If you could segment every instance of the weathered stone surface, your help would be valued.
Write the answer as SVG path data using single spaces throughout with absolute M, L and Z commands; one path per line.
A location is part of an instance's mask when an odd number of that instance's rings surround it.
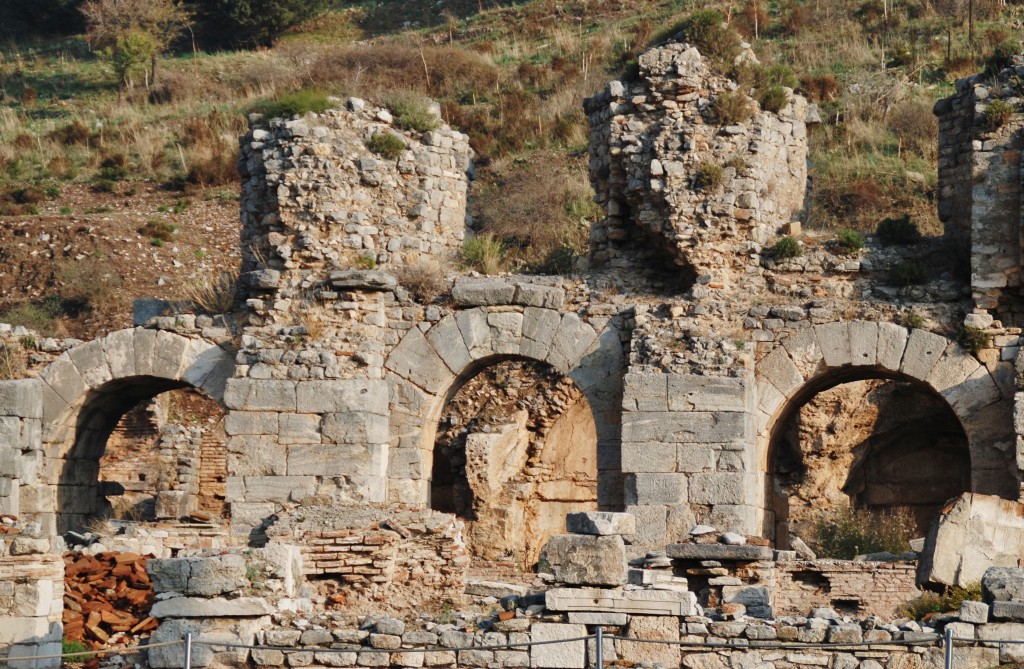
M 394 290 L 398 285 L 398 280 L 391 274 L 378 270 L 342 270 L 333 272 L 330 276 L 330 283 L 334 288 L 346 290 L 389 291 Z
M 696 601 L 695 593 L 663 590 L 617 590 L 586 588 L 557 588 L 546 591 L 545 596 L 546 608 L 555 611 L 570 611 L 611 612 L 645 615 L 683 616 L 692 614 Z
M 557 644 L 538 645 L 530 647 L 530 667 L 540 669 L 581 669 L 585 666 L 586 650 L 584 640 Z M 587 633 L 586 627 L 581 625 L 550 623 L 536 623 L 531 629 L 531 642 L 541 642 L 586 637 Z
M 619 642 L 619 651 L 624 658 L 629 658 L 630 661 L 650 665 L 661 665 L 669 667 L 679 667 L 681 651 L 679 645 L 639 643 L 624 640 Z M 670 617 L 660 616 L 632 616 L 625 636 L 643 640 L 680 641 L 680 627 L 677 621 Z
M 489 278 L 476 279 L 472 278 L 461 278 L 456 281 L 452 291 L 452 296 L 456 303 L 462 306 L 483 306 L 511 304 L 516 293 L 516 285 L 503 279 Z
M 768 547 L 751 545 L 733 546 L 722 544 L 669 544 L 666 548 L 667 556 L 674 559 L 703 560 L 757 561 L 772 559 L 772 549 Z
M 636 516 L 626 513 L 602 512 L 598 511 L 570 512 L 566 517 L 566 530 L 571 533 L 599 536 L 614 535 L 633 535 L 636 530 Z
M 275 607 L 262 598 L 258 597 L 239 597 L 234 599 L 216 598 L 209 598 L 179 597 L 155 602 L 150 613 L 152 617 L 159 619 L 166 618 L 215 618 L 220 617 L 233 618 L 256 617 L 274 613 Z
M 959 612 L 960 621 L 967 623 L 983 624 L 988 622 L 989 612 L 989 606 L 986 602 L 971 601 L 970 600 L 962 602 Z
M 545 546 L 543 553 L 552 568 L 556 581 L 576 585 L 621 585 L 627 582 L 627 568 L 624 542 L 621 536 L 593 536 L 566 534 L 553 536 Z
M 291 381 L 240 379 L 228 379 L 224 399 L 227 408 L 251 411 L 296 411 L 296 384 Z
M 1010 567 L 994 566 L 987 569 L 981 579 L 982 593 L 985 602 L 989 603 L 998 602 L 1007 602 L 1011 601 L 1024 602 L 1024 569 Z

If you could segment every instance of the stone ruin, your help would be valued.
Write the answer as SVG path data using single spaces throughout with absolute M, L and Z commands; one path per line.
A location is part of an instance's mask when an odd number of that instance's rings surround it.
M 939 211 L 947 236 L 902 247 L 872 239 L 855 255 L 842 254 L 825 234 L 802 230 L 810 108 L 794 93 L 778 113 L 757 109 L 743 124 L 720 124 L 713 102 L 736 89 L 687 45 L 672 43 L 642 55 L 635 80 L 613 82 L 584 104 L 591 127 L 590 175 L 605 216 L 592 230 L 590 254 L 573 277 L 510 275 L 484 278 L 453 265 L 468 230 L 466 206 L 472 155 L 465 135 L 445 126 L 423 134 L 400 130 L 387 110 L 354 98 L 327 112 L 288 119 L 254 118 L 240 144 L 242 265 L 237 310 L 225 316 L 162 313 L 90 342 L 39 340 L 27 378 L 0 382 L 0 514 L 4 514 L 0 614 L 10 666 L 51 667 L 54 660 L 15 660 L 60 649 L 65 540 L 87 554 L 101 549 L 149 554 L 158 642 L 193 632 L 207 642 L 305 647 L 298 652 L 199 645 L 193 666 L 484 666 L 583 667 L 595 650 L 582 642 L 523 650 L 451 651 L 425 656 L 403 650 L 575 638 L 601 625 L 635 639 L 823 642 L 921 641 L 894 652 L 914 667 L 940 663 L 932 632 L 952 623 L 961 635 L 997 643 L 1011 633 L 973 604 L 930 627 L 879 624 L 925 584 L 967 584 L 994 566 L 1020 567 L 1024 393 L 1020 359 L 1020 114 L 998 128 L 985 123 L 984 106 L 995 97 L 1015 101 L 1017 66 L 990 80 L 967 78 L 935 110 L 940 119 Z M 858 562 L 816 561 L 801 539 L 813 510 L 845 504 L 875 509 L 912 506 L 921 531 L 932 528 L 921 554 Z M 115 455 L 125 416 L 163 393 L 186 388 L 223 407 L 222 441 L 174 429 L 118 476 Z M 731 662 L 879 669 L 877 652 L 732 650 L 687 655 L 688 669 L 717 669 Z M 142 469 L 152 469 L 161 524 L 118 522 L 103 536 L 91 525 Z M 678 666 L 680 649 L 615 640 L 604 657 Z M 961 650 L 971 667 L 995 664 L 1015 652 L 998 644 Z M 375 155 L 368 144 L 379 132 L 397 135 L 407 147 L 396 160 Z M 890 272 L 907 262 L 927 268 L 925 282 L 894 286 Z M 783 233 L 799 238 L 801 257 L 776 258 L 770 246 Z M 153 667 L 181 667 L 180 646 L 138 659 Z M 967 352 L 953 334 L 964 325 L 983 331 L 983 344 Z M 496 621 L 455 610 L 473 604 L 507 609 Z M 1017 619 L 1014 607 L 992 605 L 995 619 Z M 17 342 L 31 333 L 5 328 L 0 334 Z M 708 164 L 721 168 L 713 181 L 700 176 Z

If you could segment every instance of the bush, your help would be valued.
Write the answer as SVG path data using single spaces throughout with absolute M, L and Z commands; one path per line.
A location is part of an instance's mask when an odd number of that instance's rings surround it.
M 758 101 L 762 109 L 774 113 L 778 113 L 789 101 L 789 96 L 785 89 L 781 86 L 773 86 L 761 92 L 758 96 Z
M 660 42 L 681 33 L 682 40 L 694 45 L 704 56 L 722 66 L 730 66 L 740 52 L 740 40 L 737 34 L 726 26 L 722 15 L 718 11 L 704 10 L 696 10 L 688 17 L 661 35 Z
M 118 181 L 122 181 L 128 178 L 129 173 L 127 157 L 122 153 L 116 153 L 105 156 L 101 161 L 98 173 L 99 180 Z
M 841 229 L 837 235 L 837 245 L 840 252 L 847 255 L 852 255 L 863 248 L 865 241 L 862 235 L 857 231 L 850 229 Z
M 429 304 L 446 291 L 447 285 L 442 268 L 436 262 L 421 261 L 405 265 L 397 271 L 397 277 L 401 285 L 407 289 L 417 300 L 424 304 Z
M 920 620 L 929 614 L 950 612 L 959 610 L 964 601 L 982 601 L 981 581 L 968 584 L 964 587 L 956 586 L 947 586 L 942 594 L 931 592 L 925 592 L 920 596 L 898 607 L 897 615 L 915 620 Z
M 703 162 L 698 167 L 694 174 L 693 185 L 696 190 L 707 191 L 712 191 L 719 187 L 724 182 L 724 169 L 716 163 L 710 162 Z
M 777 240 L 773 247 L 773 253 L 776 258 L 782 260 L 795 258 L 802 256 L 802 249 L 798 241 L 793 236 L 783 236 Z
M 889 284 L 899 287 L 922 284 L 926 282 L 928 277 L 927 269 L 922 262 L 915 260 L 910 260 L 897 263 L 890 268 L 889 277 Z
M 750 99 L 741 91 L 721 92 L 710 104 L 710 108 L 715 117 L 721 125 L 734 125 L 743 123 L 750 119 L 754 112 L 753 106 Z
M 168 223 L 154 219 L 149 221 L 136 230 L 139 234 L 148 237 L 153 241 L 166 242 L 171 241 L 176 228 L 173 224 Z
M 990 131 L 997 130 L 1008 122 L 1015 111 L 1012 105 L 1002 100 L 997 99 L 989 103 L 985 108 L 982 114 L 985 125 Z
M 393 133 L 384 132 L 374 134 L 368 142 L 367 146 L 373 152 L 387 159 L 392 160 L 399 158 L 408 147 L 403 140 Z
M 316 17 L 326 11 L 331 4 L 326 0 L 195 0 L 194 4 L 201 29 L 201 35 L 209 42 L 222 45 L 247 45 L 270 46 L 289 28 Z
M 474 269 L 488 275 L 495 274 L 503 270 L 506 262 L 505 251 L 500 240 L 489 234 L 481 235 L 467 238 L 464 243 L 462 253 L 462 258 L 467 267 Z
M 982 350 L 991 347 L 991 336 L 980 328 L 969 326 L 962 326 L 958 334 L 957 340 L 961 347 L 970 352 L 976 355 Z
M 54 130 L 49 134 L 49 138 L 67 146 L 85 144 L 90 140 L 90 132 L 86 123 L 80 120 L 76 119 L 61 128 Z
M 912 512 L 904 508 L 881 511 L 848 508 L 828 511 L 820 515 L 814 525 L 809 543 L 820 558 L 851 559 L 861 554 L 884 552 L 899 554 L 909 550 L 909 541 L 917 535 L 916 524 Z
M 411 93 L 395 93 L 385 98 L 384 103 L 394 115 L 394 122 L 400 128 L 420 132 L 425 132 L 437 129 L 440 125 L 440 121 L 430 108 L 430 100 Z
M 304 89 L 283 95 L 271 101 L 267 101 L 259 105 L 258 109 L 266 118 L 289 117 L 312 112 L 321 113 L 332 106 L 327 95 L 321 90 L 314 88 L 304 88 Z
M 901 322 L 903 326 L 909 329 L 918 329 L 923 328 L 926 322 L 924 316 L 912 309 L 911 309 L 902 316 Z
M 917 226 L 912 220 L 908 213 L 898 218 L 886 218 L 879 223 L 876 229 L 876 234 L 883 245 L 887 246 L 918 243 L 921 238 L 921 234 Z
M 1012 65 L 1014 56 L 1020 53 L 1020 45 L 1014 40 L 1004 40 L 996 45 L 991 55 L 986 59 L 984 71 L 987 75 L 991 76 Z

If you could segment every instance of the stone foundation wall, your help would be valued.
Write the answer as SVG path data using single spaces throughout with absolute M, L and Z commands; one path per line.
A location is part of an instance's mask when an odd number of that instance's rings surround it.
M 64 582 L 64 562 L 59 555 L 49 554 L 50 541 L 8 534 L 4 542 L 5 553 L 0 559 L 0 619 L 4 620 L 0 628 L 0 658 L 9 658 L 5 664 L 15 669 L 54 669 L 62 664 L 59 659 L 17 661 L 12 658 L 59 654 L 61 650 Z

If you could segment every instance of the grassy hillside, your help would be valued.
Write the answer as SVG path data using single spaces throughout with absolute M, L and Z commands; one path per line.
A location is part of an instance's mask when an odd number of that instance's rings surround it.
M 556 271 L 585 246 L 587 223 L 596 217 L 585 174 L 587 129 L 580 102 L 619 74 L 661 34 L 696 9 L 721 10 L 730 27 L 751 43 L 763 64 L 788 66 L 798 89 L 819 104 L 825 123 L 812 131 L 812 191 L 810 226 L 872 230 L 880 219 L 909 213 L 924 231 L 938 232 L 934 211 L 936 121 L 929 111 L 935 99 L 949 93 L 953 79 L 982 69 L 996 51 L 1016 50 L 1018 7 L 977 1 L 973 44 L 969 44 L 965 17 L 953 15 L 957 5 L 913 0 L 835 0 L 722 2 L 667 0 L 538 0 L 515 2 L 488 0 L 388 0 L 346 4 L 292 31 L 271 50 L 216 53 L 181 52 L 162 61 L 157 84 L 122 90 L 108 66 L 79 38 L 44 41 L 9 41 L 0 52 L 0 224 L 30 217 L 45 207 L 71 217 L 60 197 L 70 187 L 87 186 L 93 193 L 122 196 L 149 184 L 188 192 L 232 187 L 237 136 L 245 127 L 245 113 L 286 93 L 309 88 L 340 96 L 356 95 L 381 101 L 398 90 L 439 99 L 447 121 L 470 135 L 480 166 L 472 197 L 476 225 L 501 240 L 507 252 L 506 267 Z

